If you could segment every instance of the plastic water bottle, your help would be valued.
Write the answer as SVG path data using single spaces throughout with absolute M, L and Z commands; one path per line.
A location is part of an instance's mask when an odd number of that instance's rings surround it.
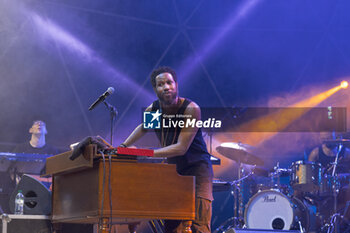
M 23 215 L 24 203 L 24 195 L 22 194 L 22 190 L 19 190 L 16 196 L 15 201 L 15 214 L 19 215 Z

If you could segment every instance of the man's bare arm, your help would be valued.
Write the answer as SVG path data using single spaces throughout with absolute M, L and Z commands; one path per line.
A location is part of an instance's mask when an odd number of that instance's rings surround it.
M 180 133 L 177 143 L 158 149 L 157 148 L 154 152 L 154 156 L 157 157 L 172 157 L 176 156 L 183 155 L 186 153 L 194 138 L 198 130 L 198 128 L 194 127 L 195 128 L 187 129 L 183 128 Z M 198 105 L 192 102 L 191 102 L 186 109 L 184 113 L 184 115 L 191 115 L 193 119 L 194 118 L 198 120 L 200 120 L 200 116 L 201 114 L 200 109 Z
M 308 161 L 317 161 L 318 159 L 319 152 L 319 148 L 314 148 L 316 149 L 313 149 L 309 156 Z

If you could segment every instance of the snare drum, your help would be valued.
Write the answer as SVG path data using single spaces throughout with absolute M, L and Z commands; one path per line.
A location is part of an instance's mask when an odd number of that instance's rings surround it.
M 245 212 L 245 223 L 248 229 L 271 229 L 282 230 L 299 229 L 299 220 L 303 228 L 307 231 L 309 230 L 309 213 L 306 206 L 297 198 L 290 198 L 279 191 L 275 190 L 264 190 L 255 194 L 249 201 L 246 207 Z
M 291 179 L 291 183 L 292 187 L 296 190 L 307 192 L 311 192 L 318 191 L 321 184 L 322 175 L 322 171 L 321 164 L 312 162 L 299 161 L 295 161 L 297 162 L 292 163 L 291 170 L 292 168 Z

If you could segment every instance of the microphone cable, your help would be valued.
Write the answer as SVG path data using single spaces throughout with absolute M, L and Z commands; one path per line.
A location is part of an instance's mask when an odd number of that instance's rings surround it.
M 100 221 L 99 226 L 98 232 L 101 233 L 103 224 L 103 214 L 104 202 L 104 198 L 105 178 L 106 169 L 105 160 L 105 156 L 102 150 L 98 152 L 101 153 L 103 161 L 103 175 L 102 190 L 101 207 L 101 208 L 99 223 Z
M 109 201 L 110 209 L 110 223 L 109 232 L 111 233 L 112 227 L 112 191 L 111 178 L 112 162 L 112 157 L 110 152 L 109 155 L 109 177 L 108 181 L 109 191 L 109 199 L 110 203 Z

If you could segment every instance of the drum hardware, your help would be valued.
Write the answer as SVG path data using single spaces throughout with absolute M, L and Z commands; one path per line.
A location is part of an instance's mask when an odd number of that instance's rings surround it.
M 233 227 L 243 227 L 244 223 L 243 216 L 243 210 L 244 206 L 243 201 L 242 185 L 242 181 L 250 177 L 253 173 L 252 171 L 245 175 L 244 174 L 245 170 L 244 169 L 243 164 L 247 164 L 254 165 L 253 171 L 257 164 L 261 166 L 265 163 L 261 159 L 256 156 L 252 154 L 254 148 L 249 145 L 241 143 L 229 142 L 231 143 L 224 143 L 217 147 L 216 146 L 216 150 L 222 155 L 232 160 L 236 161 L 239 167 L 238 174 L 238 179 L 231 184 L 233 189 L 231 193 L 232 193 L 234 197 L 234 208 Z
M 223 182 L 228 185 L 229 183 L 231 191 L 230 194 L 233 195 L 234 201 L 234 217 L 229 218 L 216 229 L 215 229 L 214 233 L 220 232 L 224 232 L 229 229 L 233 227 L 237 227 L 242 228 L 244 225 L 243 218 L 240 216 L 243 216 L 243 204 L 243 195 L 241 189 L 242 182 L 246 179 L 253 175 L 253 172 L 250 172 L 242 177 L 241 177 L 244 173 L 244 169 L 241 163 L 240 166 L 240 172 L 239 176 L 240 178 L 234 181 Z
M 328 224 L 328 228 L 327 233 L 339 232 L 339 221 L 341 220 L 337 220 L 341 217 L 339 213 L 335 213 L 331 216 L 330 223 Z
M 272 179 L 277 178 L 277 183 L 276 183 L 278 186 L 282 183 L 280 183 L 280 178 L 283 174 L 287 174 L 289 175 L 291 171 L 291 169 L 281 168 L 280 169 L 279 163 L 278 161 L 276 166 L 274 166 L 273 173 L 272 171 L 269 175 L 271 178 L 272 183 L 275 183 L 274 180 Z
M 248 174 L 244 176 L 244 168 L 242 163 L 238 161 L 239 167 L 238 178 L 236 181 L 232 182 L 232 187 L 234 187 L 234 189 L 231 193 L 233 194 L 234 198 L 234 227 L 237 227 L 242 228 L 244 224 L 243 217 L 243 210 L 244 206 L 243 201 L 242 182 L 253 174 L 253 172 L 249 172 Z
M 305 233 L 304 228 L 303 228 L 300 220 L 298 218 L 297 220 L 299 227 L 300 233 Z
M 337 184 L 336 179 L 337 179 L 336 174 L 336 170 L 338 165 L 339 157 L 341 151 L 344 143 L 349 143 L 350 141 L 350 140 L 344 139 L 338 140 L 340 139 L 336 140 L 332 140 L 337 142 L 338 148 L 335 158 L 335 160 L 332 164 L 332 171 L 331 178 L 332 176 L 334 182 L 332 182 L 333 206 L 333 214 L 330 219 L 330 221 L 328 225 L 329 226 L 327 232 L 328 233 L 338 233 L 339 231 L 340 214 L 338 213 L 337 212 L 337 208 L 338 196 L 340 188 L 340 185 Z
M 291 172 L 291 169 L 281 168 L 279 164 L 279 162 L 277 162 L 276 167 L 275 165 L 272 171 L 271 171 L 269 175 L 270 179 L 270 189 L 278 190 L 287 195 L 291 195 L 292 192 L 291 191 L 289 186 L 289 182 L 288 180 L 288 184 L 282 184 L 281 179 L 283 177 L 289 177 Z
M 336 154 L 334 163 L 332 163 L 333 167 L 332 174 L 332 176 L 335 176 L 335 172 L 337 167 L 340 153 L 342 149 L 343 145 L 341 142 L 338 147 L 338 150 Z

